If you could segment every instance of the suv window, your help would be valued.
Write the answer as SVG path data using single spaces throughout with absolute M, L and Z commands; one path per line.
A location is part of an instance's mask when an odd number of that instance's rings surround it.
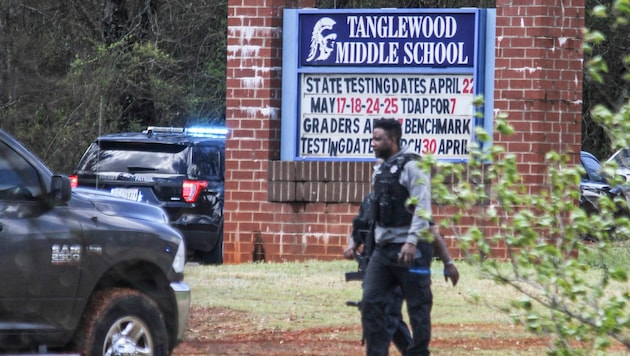
M 193 151 L 193 163 L 197 170 L 196 175 L 210 179 L 216 179 L 222 177 L 223 156 L 220 148 L 212 146 L 197 146 Z
M 143 172 L 151 172 L 173 174 L 186 174 L 187 166 L 187 146 L 175 144 L 124 142 L 108 141 L 106 142 L 100 142 L 100 150 L 98 144 L 93 144 L 78 167 L 79 170 L 88 171 L 113 172 L 130 172 L 134 173 Z

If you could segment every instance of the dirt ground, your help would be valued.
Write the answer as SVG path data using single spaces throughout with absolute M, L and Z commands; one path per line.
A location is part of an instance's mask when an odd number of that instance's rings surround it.
M 224 309 L 205 309 L 193 308 L 185 339 L 174 351 L 174 356 L 196 355 L 362 355 L 366 352 L 360 341 L 361 326 L 320 328 L 295 331 L 257 330 L 255 325 L 247 325 L 248 318 L 242 313 Z M 545 354 L 546 340 L 515 330 L 513 326 L 492 324 L 458 325 L 433 324 L 433 338 L 431 343 L 432 355 L 467 355 L 471 353 L 489 355 L 493 349 L 499 354 Z M 395 347 L 390 354 L 396 355 Z M 480 333 L 487 336 L 479 337 Z

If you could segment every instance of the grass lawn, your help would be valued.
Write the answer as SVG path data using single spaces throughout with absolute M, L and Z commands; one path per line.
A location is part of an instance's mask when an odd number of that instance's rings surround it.
M 345 306 L 348 300 L 359 300 L 361 296 L 360 281 L 345 282 L 344 272 L 355 271 L 358 265 L 353 261 L 338 260 L 329 262 L 311 261 L 296 263 L 252 263 L 236 265 L 210 266 L 186 265 L 186 282 L 192 287 L 192 306 L 198 308 L 212 308 L 227 309 L 244 314 L 249 329 L 284 332 L 334 327 L 353 331 L 335 337 L 360 340 L 360 316 L 357 308 Z M 498 285 L 489 280 L 480 278 L 472 267 L 462 262 L 456 263 L 460 273 L 460 283 L 455 287 L 443 280 L 441 262 L 433 262 L 433 283 L 434 305 L 432 314 L 433 326 L 433 340 L 431 346 L 434 355 L 466 355 L 472 352 L 478 355 L 510 355 L 545 354 L 545 339 L 527 332 L 521 327 L 513 325 L 508 317 L 494 308 L 519 298 L 519 294 L 512 288 Z M 593 265 L 627 265 L 630 255 L 627 245 L 622 245 L 613 251 L 611 256 L 587 262 Z M 483 296 L 483 304 L 472 303 L 473 295 Z M 594 274 L 600 269 L 595 267 Z

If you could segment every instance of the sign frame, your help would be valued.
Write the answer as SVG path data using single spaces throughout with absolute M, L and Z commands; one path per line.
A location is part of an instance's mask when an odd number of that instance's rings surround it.
M 301 133 L 300 125 L 302 118 L 308 111 L 309 103 L 303 102 L 307 87 L 302 82 L 304 78 L 316 78 L 323 75 L 336 76 L 351 81 L 353 76 L 360 78 L 373 76 L 377 78 L 391 76 L 392 80 L 401 81 L 404 77 L 427 78 L 442 78 L 446 76 L 470 76 L 474 82 L 473 97 L 484 95 L 484 105 L 471 111 L 470 141 L 474 141 L 474 126 L 481 126 L 492 135 L 493 119 L 493 89 L 495 23 L 496 13 L 494 9 L 470 9 L 285 9 L 283 23 L 282 107 L 281 130 L 281 161 L 373 161 L 375 156 L 365 153 L 354 156 L 305 155 L 300 152 L 300 141 L 306 133 Z M 326 57 L 326 51 L 319 50 L 319 55 L 313 51 L 312 41 L 316 28 L 325 28 L 326 32 L 321 32 L 320 39 L 326 36 L 339 41 L 338 49 L 343 47 L 345 55 L 336 54 L 336 58 Z M 422 58 L 414 56 L 411 64 L 402 63 L 404 55 L 403 48 L 423 47 L 427 48 L 448 47 L 453 55 L 433 59 L 426 56 Z M 465 34 L 466 38 L 455 38 L 455 31 L 450 31 L 448 25 L 453 20 L 474 23 L 474 32 Z M 425 19 L 434 22 L 411 34 L 400 24 L 410 19 Z M 443 39 L 450 35 L 459 41 L 442 45 L 437 39 L 432 45 L 429 37 L 423 38 L 426 42 L 421 42 L 421 30 L 426 34 L 441 35 Z M 331 32 L 331 25 L 344 20 L 349 24 L 363 21 L 363 25 L 346 31 Z M 467 161 L 468 154 L 450 158 L 437 156 L 440 160 L 462 162 Z M 348 37 L 374 39 L 370 42 L 358 40 L 351 47 L 347 45 Z M 389 116 L 379 115 L 361 116 L 365 120 Z M 387 24 L 377 27 L 373 25 L 378 21 Z M 362 53 L 363 55 L 348 56 L 347 53 Z M 467 53 L 458 55 L 458 49 Z M 391 49 L 399 49 L 398 55 Z M 441 65 L 435 62 L 442 59 Z

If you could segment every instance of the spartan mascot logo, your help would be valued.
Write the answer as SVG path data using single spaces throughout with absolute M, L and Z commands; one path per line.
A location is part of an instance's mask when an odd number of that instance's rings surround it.
M 324 36 L 323 32 L 326 31 L 331 30 L 336 23 L 332 18 L 324 17 L 317 22 L 313 28 L 310 46 L 310 51 L 306 62 L 319 61 L 323 61 L 328 59 L 333 50 L 334 41 L 336 40 L 337 35 L 334 33 Z

